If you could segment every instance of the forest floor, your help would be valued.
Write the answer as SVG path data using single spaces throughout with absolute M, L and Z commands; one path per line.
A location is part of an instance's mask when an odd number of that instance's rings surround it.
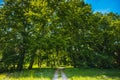
M 76 68 L 72 68 L 60 69 L 56 69 L 56 70 L 52 68 L 37 68 L 39 69 L 35 68 L 37 69 L 28 70 L 24 70 L 20 72 L 4 73 L 0 73 L 0 80 L 120 80 L 120 69 L 94 69 L 96 68 L 91 69 L 87 69 L 79 68 L 81 69 Z

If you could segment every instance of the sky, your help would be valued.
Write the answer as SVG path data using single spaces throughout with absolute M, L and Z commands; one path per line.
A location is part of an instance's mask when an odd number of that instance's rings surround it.
M 0 0 L 0 4 L 3 3 L 3 0 Z
M 120 0 L 84 0 L 86 4 L 87 3 L 90 4 L 92 7 L 93 12 L 98 12 L 107 13 L 111 12 L 115 13 L 120 14 Z M 3 3 L 3 0 L 0 0 L 0 3 Z
M 95 12 L 109 13 L 110 12 L 116 13 L 120 14 L 120 0 L 86 0 L 84 1 L 92 6 L 92 10 Z

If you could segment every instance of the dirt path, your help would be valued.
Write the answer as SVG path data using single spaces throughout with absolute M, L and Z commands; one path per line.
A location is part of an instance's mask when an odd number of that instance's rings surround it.
M 62 80 L 68 80 L 64 72 L 61 70 L 61 72 Z
M 62 80 L 68 80 L 63 70 L 63 68 L 60 68 L 56 70 L 54 75 L 53 80 L 58 80 L 58 73 L 61 72 L 61 74 Z
M 58 70 L 56 70 L 54 76 L 53 80 L 58 80 Z

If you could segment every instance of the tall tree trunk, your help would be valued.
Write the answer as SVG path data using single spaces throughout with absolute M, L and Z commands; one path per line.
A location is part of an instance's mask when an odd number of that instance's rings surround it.
M 36 57 L 35 51 L 36 53 L 37 48 L 34 48 L 31 52 L 32 56 L 31 54 L 30 61 L 30 63 L 28 69 L 32 69 L 34 63 L 35 55 Z M 39 55 L 38 58 L 39 60 Z M 38 61 L 38 63 L 39 63 L 39 62 Z
M 118 67 L 120 67 L 120 51 L 119 49 L 117 53 L 118 53 L 117 59 Z
M 17 66 L 17 70 L 20 71 L 23 69 L 24 60 L 25 56 L 25 50 L 22 50 L 20 55 L 19 58 L 18 65 Z
M 20 52 L 19 59 L 17 67 L 17 70 L 20 71 L 23 69 L 24 60 L 25 58 L 26 49 L 27 45 L 26 47 L 27 42 L 26 35 L 28 33 L 25 32 L 25 28 L 22 33 L 21 31 L 21 34 L 23 38 L 23 40 L 21 44 L 20 45 Z
M 28 69 L 32 69 L 34 62 L 35 55 L 34 53 L 31 57 L 30 63 Z

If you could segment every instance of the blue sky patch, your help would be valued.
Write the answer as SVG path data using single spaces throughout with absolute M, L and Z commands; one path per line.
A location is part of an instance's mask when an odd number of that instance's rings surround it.
M 92 6 L 92 10 L 95 12 L 109 13 L 110 12 L 116 13 L 120 14 L 120 0 L 86 0 L 84 1 Z

